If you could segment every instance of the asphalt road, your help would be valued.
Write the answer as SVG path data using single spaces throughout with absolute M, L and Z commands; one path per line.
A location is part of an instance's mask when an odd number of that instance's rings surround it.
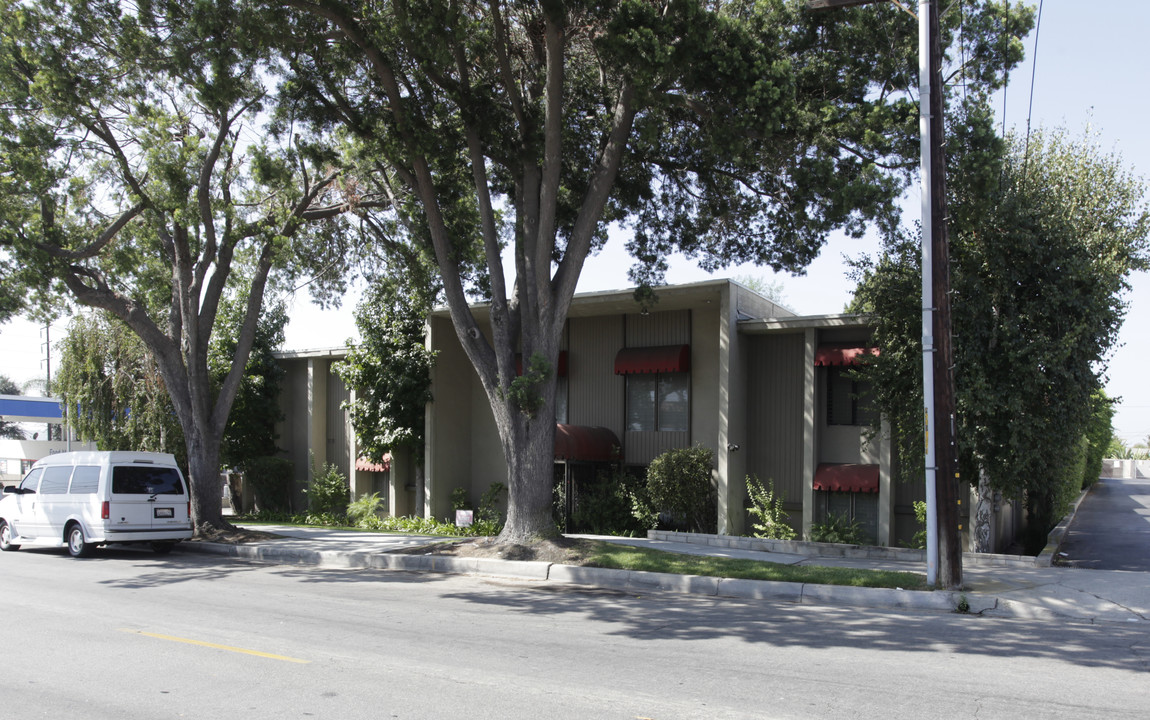
M 1080 505 L 1060 547 L 1063 561 L 1082 568 L 1150 572 L 1150 480 L 1103 478 L 1093 486 Z
M 125 720 L 175 718 L 654 718 L 687 718 L 969 717 L 1144 718 L 1150 682 L 1150 629 L 1144 624 L 1078 624 L 721 600 L 665 594 L 637 595 L 447 575 L 269 566 L 199 555 L 157 555 L 113 548 L 88 561 L 74 561 L 62 550 L 28 550 L 0 555 L 0 580 L 5 606 L 0 632 L 6 667 L 0 675 L 0 704 L 4 716 Z

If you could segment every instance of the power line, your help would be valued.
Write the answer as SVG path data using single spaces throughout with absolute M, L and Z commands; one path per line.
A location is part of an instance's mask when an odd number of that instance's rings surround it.
M 1028 162 L 1028 155 L 1032 113 L 1037 63 L 1037 53 L 1043 5 L 1044 0 L 1040 0 L 1035 29 L 1034 46 L 1032 58 L 1032 74 L 1027 118 L 1026 129 L 1026 137 L 1024 147 L 1024 161 L 1023 174 L 1026 175 L 1026 166 Z

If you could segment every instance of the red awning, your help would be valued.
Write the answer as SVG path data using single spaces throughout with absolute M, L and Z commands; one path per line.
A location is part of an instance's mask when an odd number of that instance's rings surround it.
M 612 462 L 619 460 L 621 444 L 613 431 L 607 428 L 571 425 L 557 423 L 554 446 L 554 456 L 556 460 L 594 462 Z
M 357 471 L 372 472 L 388 472 L 390 469 L 391 457 L 390 453 L 385 453 L 383 459 L 383 463 L 375 463 L 365 457 L 358 458 L 355 463 L 355 468 Z
M 818 464 L 814 479 L 814 489 L 835 492 L 850 492 L 879 493 L 880 470 L 878 465 L 850 464 Z
M 557 362 L 557 377 L 566 377 L 568 370 L 568 352 L 565 350 L 560 350 Z M 522 353 L 516 353 L 516 369 L 517 375 L 523 375 Z
M 615 374 L 667 373 L 676 372 L 687 372 L 690 368 L 690 345 L 670 345 L 664 346 L 625 348 L 619 351 L 615 360 Z
M 815 366 L 844 366 L 857 365 L 861 356 L 868 354 L 876 356 L 880 354 L 878 348 L 854 347 L 821 346 L 816 349 Z

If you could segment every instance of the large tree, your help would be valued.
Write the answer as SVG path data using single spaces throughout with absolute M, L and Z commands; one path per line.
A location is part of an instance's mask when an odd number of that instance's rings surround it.
M 891 221 L 894 200 L 915 167 L 917 106 L 907 89 L 916 86 L 916 23 L 898 7 L 882 6 L 812 16 L 801 2 L 666 0 L 504 2 L 500 0 L 398 0 L 382 3 L 330 0 L 290 0 L 268 4 L 295 9 L 284 52 L 293 75 L 288 87 L 318 125 L 340 128 L 357 143 L 377 187 L 391 196 L 394 225 L 434 249 L 452 322 L 490 403 L 507 462 L 510 499 L 504 541 L 555 533 L 550 511 L 555 371 L 561 334 L 583 264 L 604 242 L 612 222 L 630 228 L 629 250 L 639 261 L 631 276 L 644 288 L 660 282 L 668 254 L 677 249 L 709 269 L 750 261 L 797 272 L 816 256 L 830 230 L 860 233 L 868 220 Z M 947 41 L 958 41 L 957 25 L 966 22 L 963 59 L 983 70 L 965 77 L 970 83 L 984 82 L 1017 61 L 1016 31 L 1028 29 L 1028 14 L 1007 3 L 977 2 L 947 18 Z M 470 311 L 465 269 L 478 248 L 484 266 L 476 292 L 491 304 L 489 334 Z M 508 245 L 514 259 L 514 279 L 504 274 L 503 251 Z M 517 377 L 515 353 L 520 352 L 533 371 Z
M 285 123 L 273 124 L 268 112 L 275 98 L 265 85 L 274 69 L 261 45 L 270 22 L 251 7 L 220 0 L 145 2 L 42 0 L 31 2 L 0 0 L 0 246 L 28 272 L 22 279 L 29 291 L 98 308 L 120 319 L 147 347 L 165 384 L 186 442 L 195 526 L 222 525 L 219 471 L 220 443 L 248 361 L 267 285 L 325 247 L 318 236 L 306 237 L 310 221 L 335 218 L 347 209 L 346 193 L 334 194 L 338 174 L 332 161 Z M 245 300 L 236 341 L 222 382 L 213 381 L 207 353 L 218 327 L 221 300 L 229 285 Z
M 1102 153 L 1090 136 L 1071 141 L 1063 132 L 1037 132 L 1003 142 L 995 137 L 989 109 L 978 105 L 953 127 L 951 180 L 953 319 L 960 469 L 963 477 L 1026 503 L 1031 520 L 1030 544 L 1040 544 L 1082 485 L 1089 445 L 1105 443 L 1096 437 L 1105 364 L 1124 318 L 1130 272 L 1147 267 L 1150 224 L 1142 183 L 1127 172 L 1118 158 Z M 921 312 L 917 300 L 919 261 L 916 241 L 905 234 L 889 237 L 880 258 L 859 262 L 860 282 L 852 310 L 873 311 L 877 325 L 876 340 L 884 350 L 870 370 L 880 407 L 895 420 L 902 470 L 911 476 L 922 465 L 921 420 Z

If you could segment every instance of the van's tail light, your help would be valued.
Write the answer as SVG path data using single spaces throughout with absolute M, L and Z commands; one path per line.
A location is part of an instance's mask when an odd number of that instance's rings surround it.
M 110 501 L 103 501 L 101 509 L 101 518 L 105 520 L 110 518 Z
M 191 504 L 190 499 L 187 504 L 187 519 L 191 521 Z

